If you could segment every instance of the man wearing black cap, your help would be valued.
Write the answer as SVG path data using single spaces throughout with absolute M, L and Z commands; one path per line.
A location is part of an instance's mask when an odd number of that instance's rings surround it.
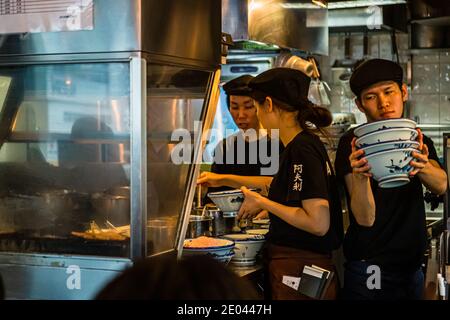
M 260 156 L 261 143 L 266 143 L 267 157 L 271 159 L 273 146 L 275 147 L 277 152 L 272 155 L 278 158 L 283 148 L 281 144 L 277 141 L 272 145 L 272 141 L 267 135 L 266 130 L 262 129 L 258 120 L 255 107 L 254 102 L 250 95 L 251 90 L 248 85 L 253 76 L 249 75 L 243 75 L 226 83 L 223 87 L 227 97 L 227 105 L 231 115 L 240 131 L 221 141 L 215 149 L 214 161 L 210 171 L 214 174 L 225 174 L 241 176 L 257 176 L 266 175 L 260 170 L 263 168 L 270 168 L 272 163 L 262 163 Z M 211 173 L 204 172 L 200 177 L 200 183 L 216 179 Z M 209 191 L 211 192 L 231 189 L 231 187 L 223 185 L 219 187 L 210 187 Z
M 438 195 L 445 193 L 447 186 L 447 175 L 439 164 L 437 155 L 432 140 L 422 134 L 418 128 L 420 153 L 413 152 L 414 160 L 409 164 L 415 168 L 411 174 L 411 182 L 401 187 L 385 189 L 380 188 L 372 178 L 369 165 L 363 150 L 356 150 L 353 130 L 346 133 L 340 140 L 336 156 L 335 165 L 338 177 L 345 183 L 350 211 L 350 225 L 345 236 L 344 251 L 346 258 L 344 285 L 344 299 L 422 299 L 425 278 L 421 269 L 427 244 L 423 190 L 423 186 Z M 361 64 L 354 71 L 350 80 L 351 89 L 356 96 L 356 105 L 366 116 L 368 122 L 402 117 L 405 103 L 408 97 L 407 88 L 403 82 L 403 70 L 397 63 L 381 59 L 372 59 Z

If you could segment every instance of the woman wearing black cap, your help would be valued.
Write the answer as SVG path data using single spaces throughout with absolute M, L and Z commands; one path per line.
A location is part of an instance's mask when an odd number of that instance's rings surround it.
M 263 73 L 249 82 L 257 107 L 259 120 L 268 131 L 275 129 L 279 130 L 279 136 L 285 148 L 280 161 L 279 171 L 271 182 L 268 199 L 242 186 L 245 199 L 238 216 L 245 218 L 263 210 L 270 211 L 271 223 L 265 252 L 268 287 L 272 299 L 310 299 L 283 283 L 284 276 L 301 277 L 304 265 L 314 265 L 332 271 L 334 267 L 331 258 L 331 251 L 338 247 L 342 238 L 342 215 L 337 187 L 332 167 L 325 148 L 318 136 L 313 133 L 312 124 L 318 129 L 329 126 L 333 118 L 327 109 L 315 106 L 307 99 L 310 79 L 298 70 L 283 68 L 274 68 Z M 337 292 L 337 280 L 335 276 L 324 298 L 335 299 Z
M 400 187 L 386 189 L 380 188 L 371 177 L 370 166 L 362 150 L 356 150 L 353 130 L 349 130 L 340 140 L 337 151 L 335 165 L 338 177 L 342 180 L 346 187 L 350 212 L 350 225 L 346 233 L 344 244 L 344 253 L 346 257 L 344 284 L 344 298 L 349 299 L 381 300 L 392 299 L 419 299 L 423 297 L 424 277 L 421 267 L 427 245 L 423 191 L 423 186 L 436 194 L 444 194 L 447 188 L 447 178 L 445 172 L 441 167 L 432 140 L 422 134 L 419 129 L 420 153 L 413 151 L 414 160 L 409 163 L 414 169 L 409 183 Z M 403 70 L 397 63 L 380 59 L 372 59 L 363 63 L 355 69 L 350 80 L 351 89 L 356 96 L 355 102 L 360 110 L 366 115 L 368 122 L 402 117 L 405 103 L 408 97 L 407 87 L 403 83 Z
M 279 156 L 283 152 L 283 147 L 278 139 L 271 139 L 267 136 L 267 132 L 261 126 L 256 113 L 256 109 L 253 98 L 251 96 L 251 90 L 248 85 L 253 78 L 251 75 L 243 75 L 224 84 L 223 88 L 226 94 L 226 102 L 231 115 L 239 130 L 239 131 L 222 140 L 216 147 L 214 153 L 214 160 L 211 168 L 211 172 L 202 172 L 198 180 L 198 183 L 208 187 L 208 192 L 217 192 L 235 188 L 227 183 L 228 177 L 236 178 L 246 180 L 250 177 L 261 177 L 263 181 L 266 176 L 270 179 L 276 173 Z M 266 218 L 268 213 L 262 211 L 258 218 Z M 244 182 L 243 185 L 249 185 Z

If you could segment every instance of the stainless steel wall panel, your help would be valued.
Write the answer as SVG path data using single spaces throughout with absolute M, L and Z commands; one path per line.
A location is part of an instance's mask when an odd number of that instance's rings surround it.
M 215 64 L 220 64 L 221 58 L 221 0 L 142 0 L 142 51 L 153 53 L 158 53 L 173 56 L 181 57 L 203 61 L 208 61 Z
M 6 35 L 6 40 L 0 48 L 0 55 L 25 54 L 51 54 L 84 53 L 102 52 L 133 51 L 138 50 L 140 46 L 140 12 L 141 2 L 147 0 L 94 0 L 94 30 L 88 31 L 54 32 L 36 33 L 18 34 Z
M 101 53 L 142 51 L 162 55 L 173 56 L 207 62 L 214 65 L 219 65 L 221 60 L 221 0 L 215 0 L 105 0 L 94 0 L 94 30 L 90 31 L 55 32 L 35 33 L 0 35 L 0 57 L 6 55 L 36 55 L 86 53 Z

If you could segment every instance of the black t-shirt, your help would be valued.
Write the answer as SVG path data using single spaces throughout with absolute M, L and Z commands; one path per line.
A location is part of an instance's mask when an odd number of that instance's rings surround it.
M 214 155 L 214 159 L 219 161 L 214 161 L 211 168 L 211 172 L 221 174 L 228 174 L 244 176 L 272 176 L 279 170 L 275 166 L 273 174 L 266 174 L 260 169 L 264 168 L 268 169 L 274 166 L 271 160 L 272 154 L 272 140 L 267 136 L 249 142 L 243 139 L 238 133 L 227 138 L 217 145 Z M 233 189 L 228 187 L 220 187 L 214 188 L 210 187 L 207 192 L 213 192 Z M 278 140 L 278 156 L 273 154 L 279 158 L 284 149 L 282 143 Z M 244 148 L 241 149 L 238 140 L 239 138 Z M 261 149 L 263 143 L 265 150 Z
M 352 214 L 350 214 L 350 225 L 346 233 L 344 244 L 344 252 L 347 260 L 365 260 L 389 270 L 416 270 L 420 267 L 427 244 L 424 201 L 422 183 L 418 177 L 414 177 L 408 184 L 395 188 L 379 188 L 377 182 L 371 178 L 371 186 L 375 201 L 376 211 L 375 221 L 373 227 L 365 227 L 358 224 Z M 337 151 L 335 163 L 336 172 L 339 180 L 345 184 L 344 177 L 352 172 L 349 159 L 351 152 L 351 142 L 354 136 L 353 130 L 349 130 L 340 140 Z M 429 158 L 439 162 L 432 140 L 425 136 L 423 142 L 429 147 Z M 348 204 L 350 199 L 347 191 Z
M 324 145 L 316 135 L 302 131 L 286 146 L 280 161 L 280 170 L 273 180 L 269 192 L 269 199 L 287 206 L 302 208 L 302 200 L 318 198 L 328 200 L 330 208 L 330 229 L 324 236 L 317 236 L 297 228 L 270 213 L 271 225 L 267 240 L 275 244 L 307 250 L 320 253 L 328 253 L 340 246 L 343 236 L 342 212 L 335 175 Z

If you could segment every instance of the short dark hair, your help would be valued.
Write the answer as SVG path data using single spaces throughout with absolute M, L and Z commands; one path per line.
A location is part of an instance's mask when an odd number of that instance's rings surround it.
M 151 300 L 155 299 L 166 300 L 226 300 L 259 299 L 259 295 L 251 284 L 246 280 L 239 277 L 219 262 L 207 256 L 197 256 L 187 257 L 180 260 L 174 255 L 164 255 L 149 258 L 136 262 L 134 266 L 125 271 L 105 287 L 97 296 L 96 300 L 113 300 L 124 299 Z

